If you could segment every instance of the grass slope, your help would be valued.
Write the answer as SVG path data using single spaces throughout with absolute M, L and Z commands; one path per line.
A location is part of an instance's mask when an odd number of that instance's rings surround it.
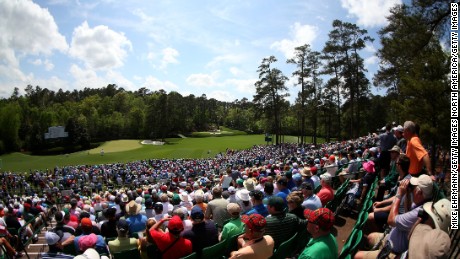
M 27 172 L 30 170 L 41 169 L 51 169 L 56 166 L 105 164 L 119 162 L 125 162 L 155 158 L 164 158 L 168 159 L 179 158 L 200 158 L 213 157 L 220 152 L 224 152 L 227 148 L 232 149 L 246 149 L 257 144 L 265 144 L 264 139 L 264 135 L 237 135 L 235 136 L 205 137 L 203 138 L 179 138 L 167 139 L 168 144 L 161 146 L 145 145 L 141 145 L 139 140 L 124 140 L 110 141 L 105 143 L 99 147 L 92 150 L 53 156 L 33 156 L 20 153 L 14 153 L 0 156 L 0 167 L 1 171 Z M 297 142 L 297 137 L 289 136 L 285 136 L 284 142 Z M 102 148 L 104 149 L 104 156 L 99 155 Z M 319 142 L 325 141 L 321 138 Z

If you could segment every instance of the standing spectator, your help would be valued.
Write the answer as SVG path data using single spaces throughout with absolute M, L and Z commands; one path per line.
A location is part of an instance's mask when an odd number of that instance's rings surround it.
M 409 157 L 410 161 L 409 174 L 412 176 L 418 176 L 423 173 L 422 169 L 423 165 L 425 166 L 427 171 L 426 173 L 432 177 L 432 180 L 435 180 L 435 176 L 433 176 L 431 166 L 431 161 L 429 156 L 427 152 L 423 146 L 420 139 L 416 133 L 416 125 L 411 121 L 406 121 L 404 124 L 404 137 L 407 141 L 406 155 Z
M 404 129 L 401 125 L 398 125 L 398 126 L 394 128 L 394 134 L 397 140 L 397 144 L 396 145 L 401 149 L 402 153 L 406 153 L 407 143 L 407 142 L 403 135 Z
M 303 251 L 300 255 L 298 259 L 317 258 L 322 258 L 333 259 L 338 258 L 338 245 L 335 237 L 331 234 L 331 230 L 334 224 L 335 219 L 333 213 L 329 209 L 325 208 L 321 208 L 314 211 L 307 209 L 304 212 L 304 217 L 308 220 L 307 225 L 307 230 L 311 235 L 312 237 Z
M 170 218 L 164 218 L 158 221 L 150 230 L 150 234 L 155 242 L 158 248 L 163 254 L 162 259 L 174 259 L 186 256 L 192 253 L 193 251 L 192 245 L 191 241 L 180 236 L 180 235 L 184 228 L 182 220 L 178 216 L 174 216 Z M 169 220 L 168 227 L 169 232 L 165 233 L 165 232 L 159 230 L 160 226 L 164 224 L 164 223 Z
M 193 226 L 190 230 L 182 232 L 182 237 L 188 239 L 192 242 L 193 246 L 193 250 L 200 257 L 203 248 L 217 244 L 219 242 L 218 237 L 218 232 L 214 222 L 211 220 L 204 220 L 204 214 L 200 207 L 194 206 L 191 211 L 190 217 L 192 221 Z
M 219 186 L 213 188 L 212 192 L 213 198 L 213 200 L 208 203 L 207 209 L 205 215 L 205 219 L 210 220 L 208 219 L 213 219 L 213 220 L 221 230 L 223 226 L 225 221 L 230 217 L 227 212 L 227 208 L 228 202 L 224 199 L 222 197 L 222 188 Z
M 264 235 L 267 223 L 266 219 L 262 215 L 256 214 L 248 215 L 243 215 L 242 220 L 246 226 L 244 234 L 238 237 L 238 244 L 239 250 L 231 252 L 231 259 L 241 258 L 256 259 L 265 259 L 270 258 L 273 254 L 274 246 L 274 242 L 273 238 L 269 235 Z
M 380 140 L 379 146 L 380 152 L 379 161 L 380 171 L 380 178 L 384 178 L 388 173 L 389 172 L 390 158 L 390 154 L 389 150 L 397 143 L 397 139 L 391 131 L 391 124 L 388 123 L 385 127 L 385 132 L 378 136 L 379 142 Z

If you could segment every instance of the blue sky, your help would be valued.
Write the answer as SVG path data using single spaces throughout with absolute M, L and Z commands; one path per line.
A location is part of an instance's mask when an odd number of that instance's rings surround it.
M 254 82 L 258 79 L 257 69 L 264 57 L 274 55 L 279 61 L 274 65 L 281 69 L 286 76 L 290 77 L 295 67 L 285 62 L 292 54 L 295 47 L 308 43 L 315 50 L 321 51 L 334 19 L 355 23 L 376 39 L 360 53 L 364 59 L 370 80 L 379 65 L 374 52 L 380 47 L 377 32 L 385 23 L 389 8 L 402 0 L 282 0 L 230 0 L 226 1 L 182 0 L 173 1 L 147 0 L 33 0 L 0 0 L 0 98 L 8 98 L 17 86 L 23 95 L 24 88 L 29 84 L 56 91 L 60 88 L 67 90 L 102 87 L 112 83 L 131 91 L 144 87 L 152 91 L 163 89 L 168 92 L 176 91 L 184 95 L 192 94 L 225 101 L 231 101 L 245 97 L 251 100 L 255 92 Z M 292 79 L 287 83 L 291 94 L 290 101 L 294 100 L 299 90 Z

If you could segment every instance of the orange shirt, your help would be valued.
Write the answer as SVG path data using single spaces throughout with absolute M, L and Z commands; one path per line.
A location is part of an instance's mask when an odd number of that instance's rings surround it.
M 423 160 L 422 160 L 425 155 L 427 155 L 427 152 L 423 146 L 422 147 L 421 141 L 418 136 L 413 136 L 408 142 L 407 144 L 406 153 L 407 156 L 410 160 L 409 172 L 411 175 L 420 173 L 422 169 L 423 165 Z

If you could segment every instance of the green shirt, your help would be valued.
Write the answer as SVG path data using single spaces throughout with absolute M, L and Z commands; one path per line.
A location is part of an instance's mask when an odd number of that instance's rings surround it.
M 396 185 L 399 175 L 399 174 L 396 168 L 396 163 L 393 162 L 395 161 L 392 161 L 390 166 L 390 170 L 388 175 L 384 178 L 385 182 L 385 184 L 388 188 L 392 188 Z
M 312 258 L 319 259 L 334 259 L 338 258 L 338 247 L 336 239 L 332 234 L 328 234 L 320 237 L 310 239 L 310 240 L 303 252 L 300 254 L 299 259 L 308 259 Z
M 240 217 L 239 217 L 235 219 L 231 219 L 228 223 L 224 225 L 221 236 L 221 240 L 224 240 L 244 231 L 244 223 L 242 222 Z

